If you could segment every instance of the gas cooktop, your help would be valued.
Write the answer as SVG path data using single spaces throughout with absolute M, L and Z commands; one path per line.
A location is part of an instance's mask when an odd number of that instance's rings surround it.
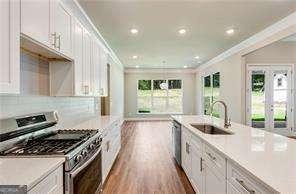
M 7 150 L 0 152 L 0 155 L 19 155 L 17 156 L 26 155 L 64 155 L 66 154 L 80 145 L 99 132 L 96 130 L 59 130 L 51 133 L 38 138 L 24 141 L 14 145 L 14 146 Z

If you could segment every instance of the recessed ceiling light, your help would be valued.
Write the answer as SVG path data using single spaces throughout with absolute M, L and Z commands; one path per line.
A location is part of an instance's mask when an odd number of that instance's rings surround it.
M 234 34 L 234 29 L 229 29 L 225 32 L 229 35 L 230 35 Z
M 186 65 L 182 66 L 185 68 L 188 68 L 188 66 Z
M 132 59 L 137 59 L 138 57 L 139 56 L 136 55 L 132 56 Z
M 198 56 L 193 57 L 196 59 L 197 59 L 201 58 Z
M 181 29 L 177 32 L 181 35 L 185 35 L 187 31 L 185 30 L 187 29 Z
M 134 28 L 130 30 L 131 33 L 135 35 L 138 34 L 138 30 Z
M 134 66 L 137 68 L 139 68 L 139 65 Z

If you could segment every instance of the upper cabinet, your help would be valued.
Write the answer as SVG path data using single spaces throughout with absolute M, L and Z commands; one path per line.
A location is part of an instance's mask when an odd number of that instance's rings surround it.
M 101 94 L 101 86 L 100 88 L 101 80 L 101 55 L 100 50 L 101 52 L 101 46 L 99 40 L 97 40 L 94 36 L 93 40 L 93 44 L 92 51 L 93 55 L 92 59 L 93 69 L 93 92 L 94 96 L 100 96 Z
M 0 24 L 1 28 L 0 33 L 0 93 L 20 93 L 20 0 L 0 0 Z
M 25 39 L 22 44 L 24 48 L 35 53 L 41 54 L 49 58 L 65 58 L 72 59 L 72 31 L 71 14 L 60 0 L 44 0 L 40 1 L 30 0 L 21 1 L 21 33 Z M 60 54 L 63 57 L 56 57 Z
M 50 0 L 44 0 L 40 1 L 32 0 L 25 0 L 21 1 L 21 32 L 25 35 L 32 38 L 37 41 L 49 47 L 52 46 L 50 39 L 51 34 L 50 29 Z
M 52 43 L 53 47 L 63 54 L 69 57 L 72 57 L 72 37 L 71 18 L 72 18 L 70 13 L 64 5 L 60 0 L 51 0 L 50 12 L 51 17 L 50 19 L 52 39 Z
M 108 54 L 102 47 L 100 53 L 101 58 L 100 71 L 100 96 L 108 96 Z

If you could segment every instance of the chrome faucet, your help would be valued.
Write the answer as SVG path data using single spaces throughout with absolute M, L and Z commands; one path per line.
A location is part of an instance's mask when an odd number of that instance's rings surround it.
M 228 116 L 228 111 L 226 103 L 223 101 L 219 100 L 214 102 L 213 102 L 210 108 L 210 114 L 212 117 L 213 109 L 213 108 L 216 103 L 221 103 L 224 107 L 224 127 L 227 128 L 230 126 L 231 126 L 230 119 Z

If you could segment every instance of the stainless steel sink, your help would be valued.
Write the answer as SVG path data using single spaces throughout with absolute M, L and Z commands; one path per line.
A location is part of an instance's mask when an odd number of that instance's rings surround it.
M 233 132 L 227 131 L 220 128 L 218 128 L 214 126 L 210 125 L 196 124 L 191 124 L 191 126 L 197 129 L 202 132 L 207 134 L 218 135 L 229 135 L 233 134 Z

